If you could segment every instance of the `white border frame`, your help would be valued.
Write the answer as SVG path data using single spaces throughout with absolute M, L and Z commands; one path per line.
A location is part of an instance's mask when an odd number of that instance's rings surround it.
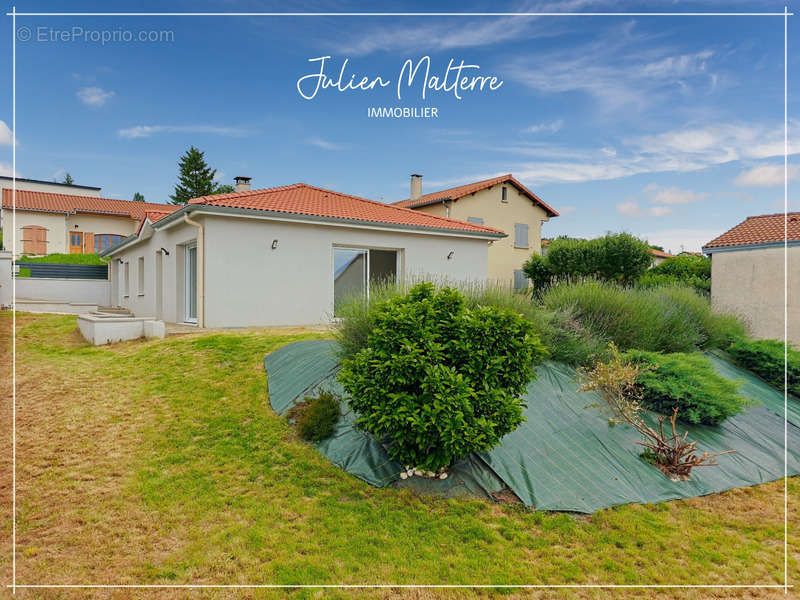
M 531 589 L 590 588 L 657 588 L 662 589 L 685 588 L 718 589 L 783 589 L 785 595 L 793 586 L 788 581 L 788 419 L 788 208 L 788 17 L 795 15 L 785 6 L 783 12 L 465 12 L 238 12 L 204 12 L 200 13 L 166 12 L 18 12 L 12 5 L 12 11 L 5 14 L 12 19 L 12 224 L 13 231 L 12 261 L 16 260 L 16 33 L 16 16 L 33 17 L 64 16 L 165 17 L 376 17 L 568 17 L 574 16 L 591 17 L 783 17 L 784 23 L 784 450 L 784 584 L 779 584 L 663 585 L 633 584 L 629 585 L 599 584 L 525 585 L 444 584 L 424 585 L 392 584 L 334 584 L 306 585 L 250 584 L 232 585 L 152 584 L 148 585 L 80 584 L 73 585 L 17 584 L 16 579 L 16 284 L 12 276 L 12 583 L 7 585 L 15 596 L 17 589 L 196 589 L 203 588 L 226 589 L 330 588 L 347 589 L 418 588 Z

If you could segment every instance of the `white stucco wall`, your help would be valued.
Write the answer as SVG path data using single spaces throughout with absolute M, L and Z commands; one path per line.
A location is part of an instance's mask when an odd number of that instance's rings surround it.
M 780 247 L 712 252 L 712 304 L 716 309 L 733 312 L 749 323 L 752 335 L 758 338 L 784 339 L 784 249 Z M 796 245 L 788 248 L 788 339 L 796 346 L 800 347 L 800 246 Z
M 16 282 L 16 293 L 17 299 L 49 300 L 60 302 L 89 303 L 101 306 L 108 306 L 110 302 L 110 284 L 108 280 L 87 279 L 43 278 L 17 277 Z
M 6 307 L 11 305 L 13 297 L 12 278 L 12 255 L 10 251 L 0 251 L 0 307 Z
M 486 280 L 488 265 L 488 244 L 485 240 L 318 225 L 210 217 L 206 229 L 206 327 L 262 325 L 303 325 L 329 322 L 333 314 L 333 246 L 400 250 L 400 274 L 405 277 L 429 276 L 453 281 Z M 278 239 L 278 248 L 272 251 L 271 246 L 273 239 Z M 452 250 L 454 256 L 448 260 L 447 256 Z
M 233 327 L 279 325 L 307 325 L 330 322 L 333 311 L 333 246 L 391 249 L 400 251 L 400 277 L 427 276 L 454 281 L 486 281 L 488 266 L 488 244 L 486 240 L 449 236 L 361 229 L 320 224 L 301 224 L 278 221 L 232 217 L 202 216 L 195 214 L 192 218 L 203 223 L 205 232 L 205 327 Z M 151 238 L 115 255 L 112 270 L 112 303 L 128 308 L 137 316 L 150 316 L 170 322 L 182 322 L 184 318 L 184 245 L 197 239 L 197 229 L 182 223 L 171 228 L 154 231 Z M 156 253 L 161 246 L 171 253 L 163 258 L 162 314 L 156 312 Z M 138 280 L 137 268 L 139 256 L 144 258 L 146 284 L 141 296 L 136 288 Z M 124 262 L 129 263 L 130 294 L 126 297 L 115 290 L 123 288 Z M 273 239 L 278 239 L 278 249 L 271 250 Z M 452 251 L 454 256 L 448 260 L 447 255 Z

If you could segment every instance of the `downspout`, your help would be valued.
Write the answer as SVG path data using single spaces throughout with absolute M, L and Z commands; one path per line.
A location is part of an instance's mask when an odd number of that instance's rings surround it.
M 442 202 L 445 208 L 445 213 L 446 211 L 445 217 L 448 218 L 450 217 L 450 207 L 447 201 L 447 199 L 443 199 Z
M 205 263 L 204 240 L 204 230 L 203 225 L 191 219 L 188 214 L 184 214 L 184 222 L 196 228 L 197 228 L 197 274 L 198 304 L 197 308 L 198 314 L 198 327 L 203 329 L 205 320 L 205 290 L 204 279 Z

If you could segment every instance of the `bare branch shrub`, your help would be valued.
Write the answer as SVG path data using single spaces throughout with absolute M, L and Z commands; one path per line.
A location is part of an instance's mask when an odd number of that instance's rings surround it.
M 733 450 L 711 454 L 705 452 L 701 455 L 697 454 L 696 441 L 687 441 L 688 432 L 678 433 L 676 427 L 678 409 L 674 407 L 672 416 L 659 416 L 658 421 L 658 430 L 648 425 L 643 418 L 642 395 L 636 384 L 638 376 L 644 368 L 625 359 L 612 342 L 609 347 L 608 360 L 597 362 L 591 370 L 581 370 L 585 382 L 580 388 L 585 391 L 597 391 L 604 399 L 615 422 L 626 422 L 635 428 L 643 437 L 643 441 L 635 443 L 644 446 L 643 458 L 653 464 L 673 480 L 687 480 L 693 467 L 717 465 L 715 457 L 735 451 Z M 671 426 L 671 434 L 664 431 L 664 424 L 668 421 Z

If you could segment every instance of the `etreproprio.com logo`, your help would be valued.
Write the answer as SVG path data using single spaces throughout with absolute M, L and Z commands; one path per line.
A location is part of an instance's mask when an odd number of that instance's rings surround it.
M 170 30 L 131 30 L 119 28 L 109 29 L 88 29 L 78 26 L 63 29 L 46 26 L 33 27 L 21 26 L 16 29 L 16 38 L 18 42 L 57 43 L 70 43 L 74 42 L 95 43 L 102 45 L 113 43 L 167 43 L 174 42 L 174 32 Z

